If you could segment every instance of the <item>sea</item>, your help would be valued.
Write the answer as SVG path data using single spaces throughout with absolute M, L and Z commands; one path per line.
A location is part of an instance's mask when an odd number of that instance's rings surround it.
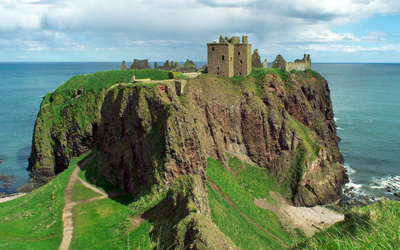
M 345 160 L 344 165 L 351 181 L 344 188 L 348 196 L 371 201 L 385 197 L 389 199 L 400 200 L 395 194 L 400 192 L 400 64 L 369 64 L 313 63 L 312 68 L 318 72 L 327 79 L 330 89 L 338 135 L 341 139 L 339 146 Z M 33 130 L 36 117 L 43 97 L 73 76 L 92 73 L 106 70 L 119 70 L 121 62 L 86 63 L 0 63 L 0 193 L 7 194 L 16 193 L 18 188 L 30 180 L 27 170 L 31 147 Z M 199 69 L 206 62 L 197 62 Z

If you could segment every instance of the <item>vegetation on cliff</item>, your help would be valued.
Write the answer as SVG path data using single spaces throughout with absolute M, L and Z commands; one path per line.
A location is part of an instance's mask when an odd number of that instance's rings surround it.
M 336 224 L 330 228 L 319 233 L 305 242 L 294 248 L 295 249 L 376 249 L 398 249 L 400 245 L 400 203 L 396 201 L 383 200 L 367 206 L 355 208 L 346 213 L 344 221 Z
M 60 245 L 63 231 L 62 214 L 65 203 L 64 198 L 64 194 L 69 177 L 71 173 L 74 169 L 78 161 L 85 157 L 83 154 L 82 156 L 71 161 L 69 168 L 55 178 L 48 184 L 25 195 L 17 199 L 4 203 L 0 203 L 0 249 L 52 249 L 56 246 Z
M 46 183 L 56 175 L 66 169 L 72 157 L 78 156 L 92 148 L 96 141 L 101 109 L 104 98 L 110 87 L 120 83 L 130 83 L 133 74 L 138 79 L 149 78 L 156 80 L 168 79 L 168 71 L 158 70 L 132 70 L 128 71 L 116 71 L 98 72 L 93 74 L 77 76 L 73 77 L 53 91 L 47 94 L 43 99 L 39 113 L 35 124 L 31 156 L 29 160 L 29 169 L 32 180 L 24 189 L 29 190 Z
M 328 203 L 337 200 L 341 194 L 341 187 L 348 179 L 341 164 L 343 159 L 339 151 L 328 86 L 324 78 L 312 70 L 287 72 L 279 69 L 254 69 L 250 76 L 229 78 L 206 74 L 188 80 L 182 95 L 177 95 L 174 81 L 160 82 L 168 77 L 168 71 L 156 70 L 126 71 L 110 71 L 74 77 L 44 98 L 35 126 L 30 166 L 31 175 L 36 182 L 44 183 L 66 169 L 72 157 L 77 156 L 96 146 L 95 159 L 83 175 L 86 180 L 104 188 L 119 188 L 131 194 L 119 202 L 131 210 L 131 215 L 147 214 L 149 220 L 144 229 L 148 246 L 184 248 L 188 246 L 202 248 L 204 244 L 220 249 L 243 248 L 266 241 L 270 246 L 283 247 L 292 243 L 290 237 L 298 233 L 284 230 L 273 213 L 255 206 L 252 202 L 255 198 L 269 199 L 268 190 L 279 192 L 294 204 L 309 206 Z M 226 222 L 217 220 L 224 212 L 232 215 L 236 220 L 248 224 L 247 229 L 255 233 L 255 239 L 243 239 L 232 233 Z M 83 204 L 76 207 L 75 213 L 84 221 L 84 217 L 96 214 L 97 208 L 92 204 Z M 137 79 L 149 77 L 157 81 L 129 83 L 133 73 Z M 81 191 L 83 197 L 96 195 L 78 185 L 74 188 Z M 83 235 L 98 222 L 84 222 Z M 234 209 L 223 200 L 225 194 L 230 197 Z M 106 206 L 108 201 L 101 200 L 100 204 Z M 121 225 L 128 225 L 125 218 Z M 229 181 L 233 187 L 225 185 Z

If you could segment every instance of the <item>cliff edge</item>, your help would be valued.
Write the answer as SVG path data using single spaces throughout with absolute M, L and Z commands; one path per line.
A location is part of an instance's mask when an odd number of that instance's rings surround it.
M 179 203 L 189 204 L 173 223 L 177 228 L 183 228 L 186 233 L 179 239 L 179 231 L 173 237 L 182 245 L 192 244 L 201 234 L 211 232 L 215 229 L 209 218 L 209 209 L 206 184 L 207 158 L 219 159 L 228 169 L 229 156 L 233 156 L 248 164 L 256 164 L 272 173 L 285 191 L 285 198 L 298 206 L 310 206 L 329 203 L 341 198 L 341 188 L 348 179 L 342 164 L 343 158 L 339 150 L 328 84 L 324 78 L 312 70 L 287 72 L 281 69 L 254 69 L 249 76 L 228 78 L 205 74 L 193 79 L 188 79 L 182 95 L 176 88 L 174 81 L 162 81 L 168 78 L 168 70 L 109 71 L 74 77 L 54 91 L 45 96 L 35 125 L 29 169 L 32 180 L 26 187 L 30 188 L 44 184 L 66 168 L 71 158 L 96 147 L 98 170 L 108 181 L 119 184 L 121 188 L 135 195 L 146 190 L 155 190 L 159 193 L 168 191 L 169 202 L 162 207 L 177 207 Z M 217 248 L 235 248 L 222 235 Z M 191 183 L 174 193 L 174 188 L 180 180 Z M 135 84 L 129 83 L 133 73 L 139 81 Z M 154 81 L 139 82 L 149 77 Z M 214 228 L 210 231 L 197 229 Z

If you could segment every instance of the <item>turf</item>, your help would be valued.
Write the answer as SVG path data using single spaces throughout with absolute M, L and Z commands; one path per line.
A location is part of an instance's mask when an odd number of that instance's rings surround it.
M 98 193 L 91 190 L 84 186 L 81 182 L 77 181 L 78 182 L 75 182 L 73 190 L 72 200 L 78 202 L 76 201 L 81 201 L 86 200 L 92 198 L 101 196 L 102 195 Z
M 269 190 L 275 191 L 279 191 L 277 182 L 264 170 L 259 167 L 241 163 L 237 158 L 231 158 L 229 165 L 230 169 L 223 166 L 218 160 L 208 159 L 207 176 L 219 187 L 221 191 L 227 195 L 240 210 L 262 227 L 282 240 L 289 246 L 291 242 L 291 235 L 282 228 L 278 219 L 273 212 L 259 208 L 254 203 L 254 199 L 259 198 L 263 198 L 270 202 L 273 202 L 269 196 Z M 275 239 L 270 236 L 248 220 L 238 211 L 227 202 L 224 196 L 208 185 L 210 207 L 212 220 L 226 236 L 230 237 L 235 244 L 243 249 L 283 249 L 283 246 Z
M 349 211 L 345 216 L 345 221 L 337 223 L 330 228 L 319 233 L 294 249 L 381 249 L 399 249 L 400 243 L 400 203 L 395 201 L 382 200 L 378 202 L 364 207 L 355 208 Z
M 57 249 L 61 243 L 63 232 L 62 213 L 65 203 L 64 198 L 64 194 L 70 175 L 75 168 L 78 162 L 88 155 L 87 154 L 78 158 L 74 158 L 71 162 L 69 168 L 55 178 L 48 184 L 25 195 L 17 199 L 4 203 L 0 203 L 0 249 Z

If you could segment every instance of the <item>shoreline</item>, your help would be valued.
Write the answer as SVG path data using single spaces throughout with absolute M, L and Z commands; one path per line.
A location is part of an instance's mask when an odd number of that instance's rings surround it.
M 16 194 L 12 194 L 1 196 L 0 199 L 0 203 L 3 203 L 8 201 L 13 200 L 25 195 L 27 193 L 14 193 Z
M 280 194 L 276 192 L 270 191 L 270 195 L 272 199 L 277 203 L 275 204 L 270 203 L 263 199 L 255 199 L 254 202 L 255 205 L 261 208 L 269 210 L 275 213 L 278 217 L 284 228 L 297 228 L 303 231 L 306 236 L 310 237 L 317 232 L 328 228 L 337 222 L 344 220 L 344 214 L 331 210 L 324 206 L 319 205 L 311 207 L 296 207 L 288 203 Z M 332 204 L 338 203 L 338 201 L 331 203 Z

